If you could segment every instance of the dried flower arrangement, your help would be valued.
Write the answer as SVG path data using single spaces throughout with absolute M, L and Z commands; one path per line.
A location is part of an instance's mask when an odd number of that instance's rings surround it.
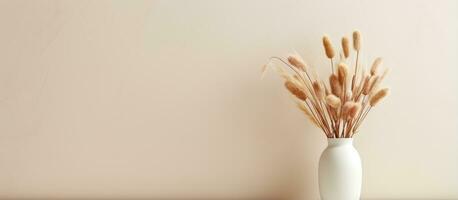
M 281 61 L 283 65 L 276 68 L 279 73 L 285 80 L 285 87 L 292 95 L 296 101 L 299 108 L 315 126 L 323 130 L 328 138 L 352 138 L 358 131 L 361 124 L 373 106 L 374 108 L 389 92 L 388 88 L 379 88 L 380 84 L 388 73 L 390 69 L 386 68 L 383 73 L 379 74 L 379 68 L 382 62 L 382 58 L 376 58 L 373 63 L 368 73 L 363 66 L 360 66 L 359 59 L 361 48 L 361 35 L 359 31 L 354 31 L 352 36 L 353 42 L 353 48 L 356 52 L 356 56 L 354 64 L 354 68 L 351 72 L 347 64 L 351 53 L 350 40 L 346 36 L 341 39 L 342 50 L 340 54 L 339 63 L 335 66 L 336 54 L 332 44 L 328 36 L 324 36 L 322 40 L 326 56 L 330 60 L 331 72 L 328 84 L 321 80 L 313 67 L 306 64 L 300 56 L 296 55 L 289 55 L 286 60 L 279 57 L 271 57 L 268 64 L 262 67 L 263 75 L 272 61 L 275 60 Z M 287 72 L 283 67 L 289 69 L 293 74 Z

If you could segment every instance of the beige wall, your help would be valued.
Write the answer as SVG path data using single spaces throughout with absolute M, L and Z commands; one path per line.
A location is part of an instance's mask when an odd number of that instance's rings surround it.
M 311 126 L 294 106 L 274 73 L 268 74 L 265 80 L 260 80 L 260 68 L 270 55 L 283 55 L 296 50 L 325 73 L 328 65 L 323 55 L 320 38 L 326 32 L 337 42 L 341 36 L 357 28 L 363 33 L 363 62 L 367 63 L 377 56 L 384 56 L 386 65 L 394 69 L 386 82 L 392 89 L 392 96 L 370 114 L 355 142 L 363 160 L 364 170 L 363 198 L 390 198 L 419 197 L 458 198 L 458 81 L 457 1 L 220 1 L 0 1 L 0 197 L 78 197 L 196 198 L 271 198 L 306 197 L 313 200 L 318 197 L 316 170 L 318 158 L 326 143 L 322 133 Z

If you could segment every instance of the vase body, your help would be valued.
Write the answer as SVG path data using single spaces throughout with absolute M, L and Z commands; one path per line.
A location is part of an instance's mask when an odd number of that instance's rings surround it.
M 330 138 L 328 141 L 328 145 L 321 155 L 319 163 L 319 187 L 321 200 L 359 200 L 361 191 L 362 179 L 362 169 L 360 156 L 353 146 L 353 138 Z

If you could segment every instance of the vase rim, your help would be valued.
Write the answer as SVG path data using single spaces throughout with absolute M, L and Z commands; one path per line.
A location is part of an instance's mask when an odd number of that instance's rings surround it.
M 353 140 L 353 138 L 326 138 L 329 140 L 333 140 L 337 141 L 337 140 L 341 141 L 346 140 Z
M 353 138 L 328 138 L 328 144 L 332 145 L 337 144 L 352 144 L 353 140 Z

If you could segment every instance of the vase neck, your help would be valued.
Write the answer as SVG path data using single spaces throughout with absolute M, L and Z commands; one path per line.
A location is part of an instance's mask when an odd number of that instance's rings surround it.
M 328 146 L 337 146 L 348 145 L 352 145 L 353 141 L 353 138 L 328 138 Z

